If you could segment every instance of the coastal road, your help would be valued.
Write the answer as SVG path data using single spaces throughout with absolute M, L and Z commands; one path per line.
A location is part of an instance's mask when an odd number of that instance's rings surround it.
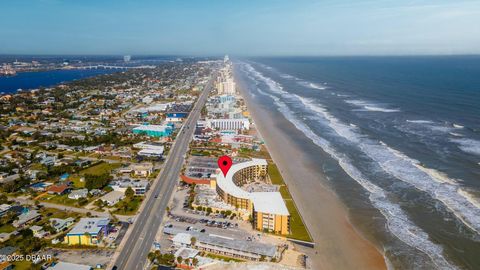
M 199 119 L 201 110 L 205 103 L 209 93 L 212 89 L 216 74 L 214 74 L 204 88 L 178 135 L 174 144 L 165 163 L 164 169 L 157 178 L 154 183 L 143 209 L 137 217 L 134 223 L 133 228 L 115 263 L 118 269 L 133 270 L 131 269 L 140 270 L 144 269 L 149 251 L 151 250 L 155 236 L 161 223 L 175 186 L 177 183 L 186 152 L 194 132 L 197 120 Z

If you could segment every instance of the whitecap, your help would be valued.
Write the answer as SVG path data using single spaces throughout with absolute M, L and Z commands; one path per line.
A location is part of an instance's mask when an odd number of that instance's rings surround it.
M 376 104 L 368 101 L 362 100 L 358 100 L 354 99 L 352 100 L 343 100 L 347 103 L 358 107 L 362 109 L 362 110 L 374 112 L 383 112 L 387 113 L 400 112 L 400 109 L 385 108 L 379 104 Z
M 299 81 L 301 82 L 297 82 L 301 85 L 308 88 L 320 90 L 325 90 L 326 88 L 326 87 L 318 85 L 318 84 L 306 81 Z
M 355 166 L 351 164 L 346 156 L 335 151 L 328 141 L 314 133 L 304 122 L 300 121 L 286 105 L 278 97 L 262 91 L 263 93 L 268 95 L 273 99 L 279 110 L 284 116 L 289 121 L 299 130 L 303 132 L 308 138 L 340 163 L 339 164 L 350 177 L 370 193 L 369 198 L 371 202 L 382 214 L 386 218 L 388 230 L 400 240 L 410 246 L 422 251 L 430 257 L 435 265 L 441 269 L 456 269 L 456 267 L 448 262 L 443 256 L 443 248 L 429 240 L 429 235 L 411 221 L 406 213 L 401 209 L 399 205 L 394 203 L 387 198 L 385 191 L 368 180 L 363 175 Z M 325 109 L 321 107 L 316 107 L 315 110 L 326 113 Z M 273 92 L 278 91 L 278 88 L 269 90 Z
M 432 124 L 435 122 L 428 120 L 407 120 L 405 121 L 409 123 L 422 124 Z
M 472 139 L 464 138 L 462 139 L 451 139 L 452 142 L 457 143 L 459 148 L 464 152 L 480 156 L 480 141 Z

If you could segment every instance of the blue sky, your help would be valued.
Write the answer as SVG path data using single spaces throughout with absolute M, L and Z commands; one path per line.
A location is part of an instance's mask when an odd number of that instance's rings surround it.
M 336 0 L 322 1 L 286 1 L 276 0 L 250 1 L 246 0 L 190 1 L 184 0 L 162 1 L 52 0 L 2 0 L 0 4 L 0 54 L 162 54 L 207 55 L 231 54 L 236 55 L 381 55 L 426 54 L 480 54 L 480 1 L 446 1 L 442 0 L 418 1 L 403 0 L 351 1 Z

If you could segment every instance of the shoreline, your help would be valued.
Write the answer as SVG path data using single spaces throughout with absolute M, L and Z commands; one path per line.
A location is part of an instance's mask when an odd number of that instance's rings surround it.
M 372 243 L 365 238 L 350 222 L 347 209 L 334 192 L 324 184 L 327 180 L 324 175 L 320 175 L 316 172 L 308 169 L 309 160 L 305 156 L 277 124 L 282 119 L 275 119 L 272 113 L 254 104 L 243 81 L 238 78 L 237 72 L 235 69 L 234 77 L 257 129 L 264 141 L 266 147 L 272 158 L 277 165 L 284 180 L 307 227 L 315 243 L 315 249 L 304 248 L 296 246 L 309 256 L 314 269 L 387 269 L 385 258 L 382 252 Z

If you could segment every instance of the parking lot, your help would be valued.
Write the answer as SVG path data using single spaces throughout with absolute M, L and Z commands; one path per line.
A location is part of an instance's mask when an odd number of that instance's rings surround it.
M 57 258 L 62 261 L 93 266 L 101 265 L 104 266 L 108 264 L 115 250 L 100 249 L 82 250 L 74 250 L 52 249 L 48 249 L 45 253 L 53 256 Z

